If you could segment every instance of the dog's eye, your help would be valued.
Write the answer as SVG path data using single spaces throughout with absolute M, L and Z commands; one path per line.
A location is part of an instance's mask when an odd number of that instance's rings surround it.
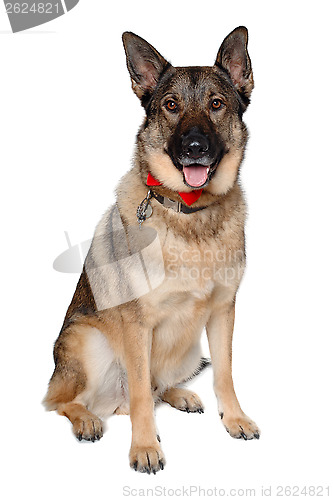
M 168 111 L 175 112 L 177 111 L 178 107 L 176 102 L 170 99 L 165 103 L 165 106 Z
M 216 111 L 217 110 L 221 109 L 224 105 L 221 99 L 214 99 L 212 102 L 211 106 L 212 110 Z

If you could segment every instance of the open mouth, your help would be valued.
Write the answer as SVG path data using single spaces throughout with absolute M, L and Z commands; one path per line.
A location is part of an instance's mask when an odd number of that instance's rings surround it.
M 164 153 L 168 154 L 174 165 L 177 169 L 183 173 L 183 181 L 185 185 L 193 189 L 200 189 L 206 187 L 213 177 L 224 154 L 225 149 L 221 148 L 219 154 L 212 156 L 210 154 L 196 160 L 184 157 L 184 155 L 174 156 L 171 151 L 166 149 Z
M 213 169 L 213 165 L 208 166 L 197 164 L 193 164 L 189 165 L 183 165 L 183 170 L 184 180 L 186 184 L 190 187 L 195 188 L 200 188 L 205 186 L 209 182 Z

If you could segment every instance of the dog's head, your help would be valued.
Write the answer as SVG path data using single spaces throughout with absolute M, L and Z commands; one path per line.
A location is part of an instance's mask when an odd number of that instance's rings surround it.
M 213 194 L 224 194 L 231 188 L 236 179 L 246 146 L 247 132 L 241 116 L 249 104 L 250 95 L 254 85 L 250 58 L 247 51 L 248 34 L 246 27 L 238 27 L 225 38 L 218 52 L 214 67 L 174 67 L 169 63 L 147 42 L 133 33 L 126 32 L 122 35 L 127 59 L 127 65 L 132 81 L 132 87 L 146 111 L 146 119 L 138 135 L 138 153 L 142 168 L 149 172 L 167 188 L 177 191 L 190 191 L 201 188 Z

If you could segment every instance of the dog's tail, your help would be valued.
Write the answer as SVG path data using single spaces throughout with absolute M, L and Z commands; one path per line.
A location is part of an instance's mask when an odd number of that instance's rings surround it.
M 200 374 L 206 367 L 211 366 L 211 360 L 208 358 L 206 358 L 202 357 L 199 364 L 192 374 L 182 382 L 184 383 L 190 380 L 191 380 L 196 376 Z

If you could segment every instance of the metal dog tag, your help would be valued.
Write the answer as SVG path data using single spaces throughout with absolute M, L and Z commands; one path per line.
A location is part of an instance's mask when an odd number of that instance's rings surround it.
M 153 197 L 150 189 L 145 199 L 141 202 L 137 209 L 137 215 L 138 223 L 141 225 L 145 220 L 151 216 L 153 212 L 152 208 L 150 204 L 150 199 Z
M 149 204 L 146 209 L 145 215 L 146 217 L 146 219 L 150 217 L 151 216 L 153 211 L 151 205 Z

